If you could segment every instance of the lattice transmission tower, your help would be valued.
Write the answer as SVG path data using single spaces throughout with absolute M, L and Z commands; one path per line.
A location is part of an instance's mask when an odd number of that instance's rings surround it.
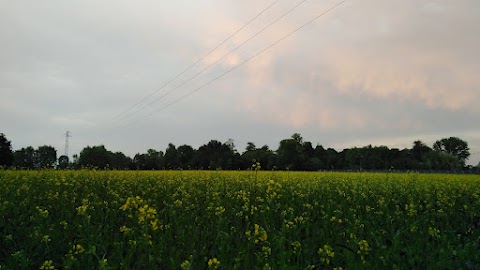
M 69 131 L 68 130 L 65 134 L 65 154 L 64 152 L 65 156 L 69 157 L 68 156 L 69 144 L 69 139 L 71 136 L 71 132 Z

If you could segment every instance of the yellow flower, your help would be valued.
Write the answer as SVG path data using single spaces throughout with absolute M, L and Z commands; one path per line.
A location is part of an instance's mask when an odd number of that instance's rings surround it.
M 192 264 L 191 261 L 193 257 L 194 256 L 189 256 L 189 259 L 185 260 L 181 265 L 181 267 L 180 265 L 181 269 L 186 270 L 188 270 L 192 268 Z
M 254 235 L 256 239 L 255 238 L 255 243 L 258 243 L 260 241 L 262 242 L 267 240 L 268 237 L 267 233 L 260 225 L 256 224 L 255 225 L 255 230 Z
M 328 265 L 335 254 L 333 251 L 332 247 L 327 244 L 326 243 L 323 247 L 318 250 L 318 254 L 320 255 L 320 259 L 323 264 Z
M 218 268 L 220 265 L 220 261 L 218 259 L 214 258 L 210 259 L 209 259 L 208 263 L 209 269 L 218 269 Z
M 157 219 L 153 219 L 155 220 L 150 221 L 150 226 L 154 232 L 155 231 L 158 230 L 159 226 L 159 220 Z
M 290 245 L 292 245 L 294 254 L 296 254 L 300 251 L 301 247 L 301 243 L 299 241 L 295 241 Z
M 122 207 L 120 207 L 121 210 L 126 211 L 131 208 L 136 209 L 140 208 L 139 207 L 140 204 L 141 206 L 144 202 L 142 198 L 138 196 L 135 197 L 128 197 L 125 203 Z
M 417 210 L 415 209 L 415 205 L 411 203 L 409 204 L 405 204 L 405 210 L 407 211 L 407 215 L 410 216 L 415 216 L 417 214 Z
M 75 254 L 80 254 L 84 252 L 86 250 L 79 244 L 77 244 L 73 246 L 74 255 Z
M 254 232 L 252 236 L 252 232 L 249 230 L 245 233 L 249 240 L 252 241 L 253 241 L 254 244 L 258 244 L 259 242 L 263 242 L 267 240 L 268 236 L 266 231 L 260 225 L 256 224 L 254 226 Z
M 177 199 L 174 203 L 175 207 L 179 208 L 182 207 L 183 202 L 181 200 Z
M 361 240 L 358 244 L 359 246 L 359 250 L 358 248 L 357 254 L 360 255 L 361 260 L 363 261 L 365 260 L 365 256 L 369 253 L 369 245 L 367 241 L 365 240 Z
M 71 250 L 68 252 L 67 257 L 71 259 L 72 260 L 76 260 L 76 256 L 80 254 L 85 252 L 85 249 L 79 244 L 75 244 L 77 245 L 73 245 Z
M 156 216 L 157 212 L 155 208 L 151 207 L 147 204 L 145 204 L 145 205 L 139 208 L 138 209 L 137 215 L 138 217 L 138 221 L 139 223 L 143 223 L 146 220 L 152 220 L 156 218 Z
M 148 205 L 144 205 L 144 206 L 139 208 L 138 210 L 140 214 L 144 215 L 147 209 L 148 209 Z
M 262 249 L 264 257 L 267 258 L 271 255 L 271 248 L 269 247 L 263 246 Z
M 68 223 L 64 220 L 63 219 L 60 223 L 61 226 L 62 224 L 63 229 L 66 229 L 68 227 Z
M 148 244 L 148 245 L 152 246 L 153 245 L 152 236 L 148 234 L 144 234 L 144 236 Z
M 88 205 L 82 205 L 76 208 L 77 210 L 77 214 L 80 215 L 85 215 L 88 208 Z
M 124 225 L 125 226 L 120 227 L 120 232 L 125 233 L 127 233 L 131 230 L 129 228 Z
M 49 236 L 50 235 L 43 235 L 42 240 L 42 241 L 46 243 L 51 242 L 51 240 Z
M 53 264 L 53 261 L 51 260 L 46 260 L 42 265 L 41 267 L 40 265 L 40 270 L 54 270 L 55 268 Z
M 152 208 L 153 207 L 148 207 L 146 214 L 147 212 L 147 218 L 150 219 L 154 219 L 157 213 L 156 209 Z
M 45 209 L 40 208 L 42 207 L 37 206 L 36 208 L 38 211 L 40 215 L 41 216 L 45 218 L 49 215 L 49 211 Z
M 130 196 L 122 207 L 120 207 L 121 210 L 125 211 L 129 209 L 131 204 L 131 199 Z
M 440 238 L 440 230 L 432 227 L 429 227 L 428 230 L 429 235 L 430 235 L 434 238 Z
M 226 210 L 225 207 L 221 206 L 219 206 L 215 208 L 215 215 L 219 216 L 223 214 L 225 211 Z

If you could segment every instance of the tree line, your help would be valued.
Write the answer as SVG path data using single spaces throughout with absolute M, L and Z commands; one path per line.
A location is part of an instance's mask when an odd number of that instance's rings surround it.
M 312 143 L 304 140 L 300 134 L 296 133 L 289 138 L 281 140 L 277 150 L 272 150 L 266 145 L 258 147 L 252 142 L 248 142 L 245 149 L 241 154 L 237 151 L 232 139 L 222 143 L 217 140 L 212 140 L 196 149 L 186 144 L 178 146 L 170 143 L 164 151 L 150 149 L 145 153 L 137 153 L 132 159 L 121 152 L 113 152 L 108 150 L 102 145 L 85 147 L 78 155 L 74 155 L 71 162 L 67 156 L 63 155 L 57 159 L 57 152 L 54 147 L 45 145 L 35 149 L 31 146 L 12 151 L 10 142 L 3 133 L 0 133 L 0 166 L 21 169 L 35 169 L 46 168 L 69 169 L 92 168 L 102 169 L 161 170 L 188 169 L 209 170 L 245 170 L 252 169 L 252 164 L 266 170 L 284 170 L 307 171 L 332 170 L 374 171 L 391 170 L 454 171 L 467 170 L 476 172 L 480 170 L 480 164 L 475 167 L 465 165 L 470 155 L 468 142 L 456 137 L 451 137 L 438 140 L 430 147 L 418 139 L 410 148 L 401 149 L 384 146 L 369 146 L 348 148 L 339 152 L 332 148 L 326 148 L 318 144 L 314 147 Z

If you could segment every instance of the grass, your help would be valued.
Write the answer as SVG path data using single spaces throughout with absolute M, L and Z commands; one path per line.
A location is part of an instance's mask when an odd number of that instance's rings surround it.
M 379 173 L 312 173 L 278 172 L 171 171 L 151 172 L 106 171 L 0 171 L 0 269 L 456 269 L 479 269 L 480 262 L 480 178 L 476 176 Z

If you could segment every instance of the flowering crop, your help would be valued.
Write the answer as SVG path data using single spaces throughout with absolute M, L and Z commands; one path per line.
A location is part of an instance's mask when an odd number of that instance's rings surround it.
M 476 269 L 480 267 L 480 182 L 479 176 L 378 173 L 321 173 L 269 172 L 257 170 L 248 172 L 194 171 L 129 172 L 99 171 L 0 171 L 0 269 L 414 269 Z

